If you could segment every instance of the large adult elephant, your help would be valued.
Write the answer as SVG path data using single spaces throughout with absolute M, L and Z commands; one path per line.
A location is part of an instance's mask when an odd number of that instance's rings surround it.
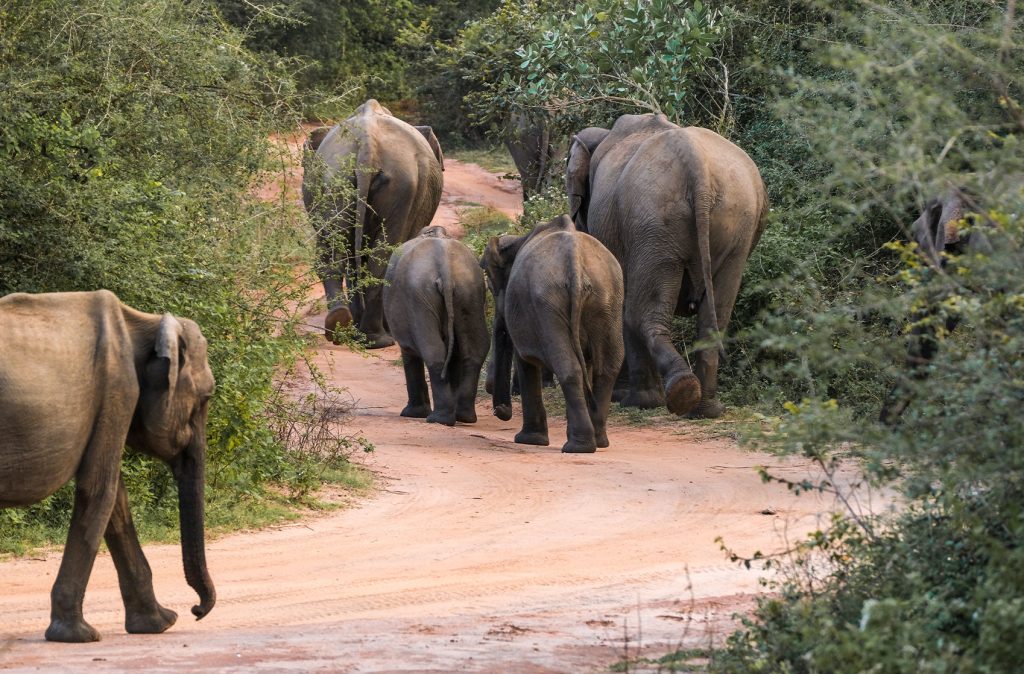
M 154 595 L 151 570 L 141 549 L 130 512 L 119 462 L 125 445 L 168 462 L 178 484 L 183 560 L 187 582 L 197 591 L 201 602 L 191 610 L 199 620 L 215 606 L 215 591 L 207 570 L 204 543 L 204 489 L 207 407 L 215 382 L 207 361 L 207 344 L 197 325 L 188 319 L 142 313 L 122 304 L 112 292 L 97 291 L 80 293 L 13 294 L 0 298 L 0 507 L 24 506 L 39 502 L 75 478 L 75 499 L 64 555 L 51 592 L 51 622 L 44 636 L 52 641 L 83 642 L 99 640 L 99 633 L 83 619 L 82 601 L 102 536 L 114 560 L 126 613 L 125 627 L 129 633 L 160 633 L 176 622 L 176 613 L 160 605 Z
M 737 296 L 745 263 L 764 230 L 768 199 L 758 169 L 746 153 L 720 135 L 701 127 L 678 127 L 659 114 L 623 115 L 591 151 L 585 142 L 573 142 L 568 160 L 567 189 L 571 201 L 577 209 L 576 224 L 606 245 L 622 265 L 625 281 L 624 331 L 630 388 L 620 402 L 626 406 L 653 407 L 665 404 L 672 413 L 716 418 L 725 411 L 718 397 L 717 375 L 720 347 L 701 349 L 693 372 L 671 342 L 672 315 L 696 315 L 699 341 L 717 340 L 727 328 Z
M 430 126 L 412 126 L 393 116 L 389 110 L 372 98 L 359 106 L 353 115 L 323 134 L 312 134 L 304 149 L 303 201 L 317 228 L 320 257 L 319 272 L 327 295 L 328 313 L 325 323 L 325 336 L 332 338 L 336 329 L 354 322 L 366 338 L 371 349 L 394 344 L 384 327 L 381 284 L 389 256 L 378 249 L 384 244 L 399 245 L 410 239 L 431 221 L 439 203 L 443 184 L 443 153 Z M 373 278 L 357 285 L 364 270 Z

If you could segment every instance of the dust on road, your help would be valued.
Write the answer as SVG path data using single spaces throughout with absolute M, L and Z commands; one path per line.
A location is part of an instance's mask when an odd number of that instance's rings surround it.
M 179 622 L 164 635 L 125 635 L 116 577 L 108 554 L 99 556 L 86 596 L 85 616 L 105 637 L 97 644 L 49 644 L 41 637 L 48 622 L 50 586 L 60 562 L 60 551 L 0 564 L 0 670 L 166 671 L 199 668 L 205 671 L 466 672 L 600 672 L 623 656 L 659 656 L 679 644 L 690 647 L 721 643 L 733 624 L 732 613 L 749 609 L 759 588 L 756 573 L 728 563 L 715 540 L 718 535 L 743 554 L 777 549 L 815 526 L 832 505 L 810 496 L 794 498 L 781 486 L 761 483 L 754 468 L 771 463 L 777 472 L 795 479 L 808 474 L 809 466 L 739 449 L 729 440 L 699 440 L 674 428 L 641 428 L 618 423 L 609 428 L 611 446 L 592 455 L 562 455 L 565 421 L 552 416 L 550 448 L 512 444 L 521 416 L 504 423 L 491 415 L 487 399 L 478 400 L 479 423 L 448 428 L 399 417 L 406 393 L 397 346 L 363 355 L 323 343 L 315 358 L 334 384 L 347 388 L 357 403 L 350 429 L 370 438 L 377 450 L 360 460 L 381 477 L 381 488 L 349 509 L 258 532 L 234 534 L 209 543 L 207 556 L 219 599 L 214 612 L 198 623 L 187 614 L 195 596 L 184 581 L 178 546 L 147 545 L 159 600 L 179 612 Z M 490 204 L 510 214 L 520 207 L 514 187 L 477 167 L 448 159 L 442 224 L 450 225 L 459 201 Z

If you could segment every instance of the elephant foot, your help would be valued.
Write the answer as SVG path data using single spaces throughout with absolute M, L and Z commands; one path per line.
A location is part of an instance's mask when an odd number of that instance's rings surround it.
M 436 410 L 426 417 L 426 421 L 429 423 L 435 423 L 450 426 L 454 426 L 456 421 L 456 417 L 454 413 L 450 411 L 442 411 Z
M 475 408 L 471 407 L 467 409 L 457 409 L 456 414 L 456 421 L 462 423 L 477 423 L 477 416 Z
M 494 408 L 493 412 L 494 416 L 498 417 L 501 421 L 509 421 L 512 417 L 512 409 L 510 405 L 499 405 Z
M 130 614 L 126 615 L 125 627 L 127 632 L 133 634 L 155 634 L 164 632 L 176 622 L 178 613 L 158 605 L 155 610 L 150 612 Z
M 597 448 L 605 448 L 609 447 L 609 442 L 607 434 L 603 429 L 599 431 L 595 431 L 595 440 Z
M 656 389 L 649 389 L 645 390 L 630 390 L 626 396 L 620 400 L 620 404 L 624 407 L 635 407 L 644 409 L 648 409 L 660 407 L 665 404 L 664 398 L 661 392 Z
M 535 432 L 521 431 L 514 437 L 514 442 L 521 444 L 525 444 L 542 446 L 546 446 L 550 445 L 547 432 Z
M 409 404 L 404 408 L 400 414 L 402 417 L 417 418 L 427 418 L 431 413 L 431 409 L 429 404 L 417 405 Z
M 346 327 L 352 323 L 353 317 L 348 307 L 340 306 L 330 311 L 325 319 L 325 336 L 329 341 L 334 341 L 336 330 Z
M 53 619 L 45 633 L 45 639 L 49 641 L 71 643 L 84 643 L 97 641 L 101 639 L 99 632 L 83 620 L 70 621 Z
M 367 347 L 369 349 L 378 349 L 388 347 L 394 345 L 396 342 L 391 336 L 386 333 L 382 333 L 374 335 L 366 335 Z
M 725 413 L 726 409 L 725 405 L 716 398 L 715 399 L 703 400 L 688 414 L 688 417 L 693 419 L 702 418 L 712 419 L 720 417 Z
M 629 388 L 614 388 L 612 394 L 611 401 L 613 402 L 620 403 L 626 399 L 630 392 Z
M 561 450 L 564 453 L 594 453 L 596 450 L 596 445 L 594 441 L 586 442 L 570 438 L 563 446 Z
M 686 414 L 698 406 L 701 401 L 701 386 L 698 378 L 691 373 L 677 374 L 666 382 L 665 394 L 666 406 L 672 414 L 681 415 Z

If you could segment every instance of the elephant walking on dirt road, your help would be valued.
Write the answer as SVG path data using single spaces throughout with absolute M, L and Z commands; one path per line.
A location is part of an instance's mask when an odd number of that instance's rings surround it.
M 698 340 L 720 339 L 728 326 L 746 262 L 766 226 L 767 197 L 758 169 L 746 153 L 720 135 L 700 127 L 678 127 L 662 115 L 623 115 L 593 149 L 575 139 L 569 152 L 566 188 L 579 226 L 607 246 L 621 264 L 625 282 L 624 325 L 629 387 L 620 403 L 638 407 L 667 406 L 672 413 L 716 418 L 725 411 L 718 397 L 717 376 L 720 348 L 706 348 L 699 351 L 695 375 L 671 342 L 672 315 L 697 315 Z
M 525 444 L 548 445 L 548 427 L 542 399 L 542 368 L 553 370 L 565 396 L 568 427 L 563 452 L 584 453 L 608 446 L 606 424 L 614 382 L 622 363 L 622 273 L 616 260 L 598 240 L 577 231 L 569 217 L 564 215 L 536 227 L 529 235 L 495 237 L 489 241 L 481 262 L 489 278 L 495 298 L 494 339 L 494 414 L 505 421 L 511 417 L 511 370 L 513 357 L 522 392 L 523 426 L 514 441 Z
M 377 250 L 381 245 L 399 245 L 409 240 L 431 221 L 440 201 L 443 183 L 443 153 L 430 126 L 412 126 L 396 118 L 373 98 L 358 107 L 354 114 L 325 133 L 313 133 L 304 145 L 302 198 L 317 230 L 321 273 L 329 309 L 324 330 L 329 339 L 337 329 L 354 321 L 372 349 L 393 345 L 394 341 L 385 331 L 381 282 L 388 259 Z M 358 283 L 364 270 L 373 278 L 362 284 Z
M 207 344 L 197 325 L 189 320 L 143 313 L 127 307 L 108 291 L 75 293 L 13 294 L 0 298 L 0 507 L 26 506 L 41 501 L 75 478 L 74 505 L 62 562 L 51 592 L 51 622 L 45 636 L 51 641 L 82 642 L 99 640 L 99 633 L 83 619 L 83 598 L 102 536 L 115 563 L 126 613 L 125 628 L 130 633 L 161 633 L 175 623 L 177 614 L 156 602 L 151 573 L 133 525 L 120 465 L 124 445 L 168 462 L 178 485 L 183 560 L 187 582 L 197 591 L 201 602 L 191 610 L 199 620 L 215 606 L 215 591 L 206 567 L 204 539 L 204 499 L 207 405 L 214 388 L 214 378 L 207 362 Z
M 401 348 L 409 403 L 400 414 L 407 417 L 424 418 L 429 422 L 453 425 L 457 422 L 476 423 L 475 403 L 480 373 L 490 347 L 490 338 L 486 323 L 486 290 L 483 274 L 472 251 L 463 243 L 450 237 L 442 226 L 432 226 L 425 229 L 416 237 L 407 242 L 393 254 L 385 277 L 388 283 L 384 290 L 384 308 L 389 327 Z M 429 372 L 434 404 L 432 411 L 424 373 L 424 365 Z

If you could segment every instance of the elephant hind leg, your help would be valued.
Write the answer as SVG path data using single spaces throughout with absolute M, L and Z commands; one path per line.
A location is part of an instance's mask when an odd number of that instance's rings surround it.
M 126 613 L 125 626 L 127 632 L 135 634 L 164 632 L 176 622 L 177 613 L 162 606 L 157 602 L 153 588 L 151 569 L 140 546 L 129 508 L 123 477 L 119 477 L 115 503 L 104 537 L 110 551 L 116 570 Z
M 522 388 L 523 427 L 513 440 L 517 443 L 545 446 L 549 444 L 547 420 L 542 398 L 542 377 L 541 366 L 525 361 L 517 354 L 514 359 L 516 371 Z
M 622 403 L 628 405 L 631 401 L 648 402 L 638 398 L 645 392 L 634 385 L 644 373 L 633 373 L 634 364 L 642 365 L 633 352 L 638 348 L 636 342 L 643 340 L 641 348 L 646 347 L 650 359 L 664 383 L 664 401 L 670 412 L 679 415 L 685 414 L 699 404 L 702 385 L 672 343 L 670 326 L 679 295 L 684 271 L 682 261 L 665 255 L 654 257 L 649 256 L 642 261 L 642 270 L 657 270 L 658 278 L 646 278 L 644 274 L 635 274 L 632 283 L 627 286 L 626 308 L 624 316 L 627 335 L 631 333 L 633 342 L 628 344 L 630 355 L 631 393 Z
M 455 355 L 452 369 L 455 387 L 456 421 L 463 423 L 475 423 L 477 419 L 475 404 L 480 375 L 483 365 L 482 361 L 472 359 L 461 353 Z
M 425 418 L 430 415 L 431 411 L 430 401 L 424 369 L 424 364 L 421 358 L 411 350 L 402 348 L 402 356 L 408 399 L 408 403 L 401 413 L 402 417 L 419 418 Z
M 698 309 L 698 340 L 706 342 L 712 340 L 716 331 L 722 340 L 729 324 L 739 289 L 745 263 L 745 257 L 739 255 L 735 255 L 723 262 L 713 279 L 715 295 L 715 312 L 718 321 L 717 325 L 712 325 L 711 313 L 707 301 L 702 302 Z M 690 412 L 690 417 L 701 418 L 716 418 L 725 413 L 725 406 L 718 398 L 719 348 L 707 348 L 697 353 L 696 371 L 701 387 L 701 397 L 699 403 Z

